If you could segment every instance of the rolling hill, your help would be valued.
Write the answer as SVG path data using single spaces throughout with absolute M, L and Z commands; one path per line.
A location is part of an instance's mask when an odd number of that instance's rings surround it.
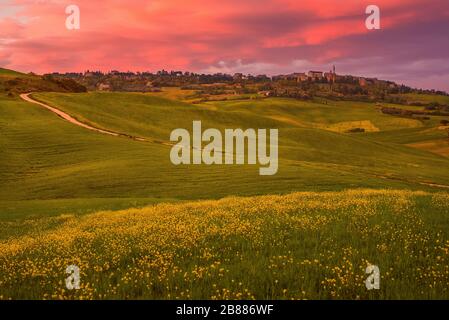
M 26 75 L 22 73 L 16 71 L 3 68 L 0 68 L 0 76 L 3 77 L 7 76 L 20 77 L 25 77 Z
M 85 88 L 74 81 L 69 79 L 58 80 L 48 76 L 41 76 L 33 74 L 26 74 L 2 68 L 0 68 L 0 92 L 10 97 L 17 96 L 19 93 L 45 91 L 60 92 L 85 92 L 87 88 Z
M 72 211 L 122 208 L 170 199 L 183 200 L 218 198 L 230 195 L 251 195 L 284 193 L 303 190 L 342 190 L 348 188 L 390 188 L 427 189 L 437 185 L 449 185 L 448 158 L 408 146 L 409 143 L 444 137 L 444 131 L 435 130 L 434 123 L 383 115 L 375 104 L 352 102 L 306 102 L 290 99 L 275 98 L 252 100 L 211 102 L 199 105 L 166 98 L 160 95 L 131 93 L 35 93 L 34 98 L 59 108 L 81 121 L 94 126 L 160 141 L 168 141 L 171 130 L 178 128 L 191 129 L 193 120 L 202 120 L 204 127 L 225 128 L 280 128 L 280 169 L 275 176 L 261 178 L 254 166 L 173 166 L 169 159 L 170 147 L 159 143 L 146 143 L 119 137 L 110 137 L 75 126 L 62 120 L 44 108 L 12 98 L 1 97 L 1 148 L 8 151 L 1 158 L 1 195 L 3 218 L 9 214 L 44 214 Z M 344 129 L 355 125 L 376 127 L 376 131 L 363 133 L 346 133 Z
M 428 120 L 382 114 L 380 104 L 317 99 L 306 101 L 282 98 L 236 99 L 192 104 L 183 90 L 172 88 L 155 93 L 67 92 L 67 88 L 49 79 L 0 69 L 0 299 L 307 299 L 443 299 L 448 297 L 449 225 L 448 213 L 449 163 L 447 134 L 440 126 L 441 116 L 431 116 Z M 279 128 L 279 170 L 275 176 L 260 176 L 255 165 L 174 166 L 168 158 L 171 146 L 167 143 L 172 129 L 181 128 L 191 130 L 193 120 L 201 120 L 204 128 Z M 93 131 L 66 121 L 46 108 L 20 99 L 17 93 L 48 90 L 60 92 L 34 92 L 32 98 L 62 111 L 88 126 L 124 134 L 114 136 Z M 74 263 L 83 270 L 82 289 L 68 292 L 62 284 L 66 266 Z M 373 263 L 379 264 L 382 274 L 381 290 L 368 292 L 365 287 L 365 268 Z M 387 105 L 397 108 L 421 108 L 417 106 Z M 141 142 L 129 136 L 145 138 Z

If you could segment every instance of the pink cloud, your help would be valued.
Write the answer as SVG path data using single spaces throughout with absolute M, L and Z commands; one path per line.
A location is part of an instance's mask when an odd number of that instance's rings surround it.
M 388 69 L 395 69 L 402 64 L 408 65 L 417 59 L 449 58 L 446 49 L 449 11 L 447 1 L 443 0 L 377 0 L 376 4 L 381 8 L 382 30 L 369 32 L 364 26 L 365 8 L 372 1 L 358 0 L 317 0 L 313 1 L 273 0 L 220 1 L 216 0 L 132 0 L 126 1 L 54 0 L 46 1 L 24 0 L 10 0 L 0 6 L 0 64 L 6 67 L 23 71 L 45 72 L 58 71 L 82 71 L 86 69 L 154 70 L 161 69 L 181 69 L 197 71 L 218 70 L 224 66 L 218 63 L 223 60 L 226 66 L 237 65 L 248 71 L 274 73 L 297 67 L 294 61 L 308 61 L 307 65 L 325 65 L 353 59 L 370 57 L 383 58 L 385 63 L 378 65 L 379 74 L 388 74 Z M 65 28 L 65 6 L 76 3 L 81 9 L 81 30 L 70 31 Z M 417 75 L 414 70 L 407 70 L 410 80 Z M 416 44 L 409 35 L 412 31 L 416 35 Z M 425 42 L 425 47 L 420 46 L 419 42 Z M 431 78 L 433 70 L 428 71 Z

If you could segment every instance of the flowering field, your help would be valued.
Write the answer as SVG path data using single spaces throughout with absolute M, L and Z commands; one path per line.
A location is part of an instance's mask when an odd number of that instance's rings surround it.
M 344 299 L 449 298 L 449 193 L 430 193 L 419 191 L 357 189 L 339 192 L 303 192 L 277 196 L 264 196 L 155 205 L 150 207 L 113 212 L 101 212 L 85 215 L 67 215 L 0 223 L 0 299 L 148 299 Z M 65 286 L 66 266 L 76 264 L 81 270 L 81 289 L 69 291 Z M 379 266 L 381 277 L 379 290 L 367 290 L 365 286 L 365 268 L 371 264 Z

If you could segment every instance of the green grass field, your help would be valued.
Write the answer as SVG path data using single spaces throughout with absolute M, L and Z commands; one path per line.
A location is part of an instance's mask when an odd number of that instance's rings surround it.
M 0 246 L 0 298 L 275 298 L 447 298 L 448 273 L 447 266 L 448 217 L 447 196 L 449 185 L 449 158 L 444 154 L 447 132 L 438 128 L 439 117 L 425 121 L 382 114 L 377 104 L 356 102 L 304 101 L 277 98 L 221 101 L 192 104 L 181 90 L 172 89 L 159 93 L 34 93 L 33 98 L 63 110 L 79 120 L 96 127 L 150 139 L 157 142 L 145 142 L 93 132 L 67 122 L 40 106 L 0 94 Z M 275 176 L 260 176 L 255 165 L 207 165 L 174 166 L 169 159 L 170 146 L 160 143 L 168 141 L 172 130 L 178 128 L 192 129 L 192 120 L 201 120 L 204 128 L 279 128 L 279 170 Z M 56 271 L 71 260 L 68 253 L 75 250 L 75 262 L 94 268 L 84 275 L 90 284 L 98 286 L 95 292 L 85 288 L 78 296 L 53 290 L 55 282 L 65 278 Z M 366 260 L 382 264 L 384 268 L 391 269 L 397 282 L 386 285 L 380 292 L 367 294 L 361 281 Z M 206 201 L 232 196 L 248 196 L 285 194 L 281 198 L 263 198 L 266 207 L 259 207 L 253 198 L 242 199 L 242 210 L 221 208 L 222 202 Z M 150 251 L 162 244 L 147 233 L 165 234 L 169 228 L 170 218 L 176 221 L 177 231 L 166 240 L 167 250 Z M 117 256 L 111 257 L 103 251 L 110 238 L 105 236 L 105 230 L 123 231 L 124 237 L 117 236 Z M 33 274 L 21 275 L 19 264 L 26 260 L 34 266 L 44 265 L 48 268 L 47 278 Z M 420 292 L 421 281 L 407 285 L 421 275 L 416 268 L 432 268 L 438 275 L 438 284 L 427 288 L 435 278 L 426 275 L 422 283 L 427 287 Z M 298 199 L 293 206 L 272 209 L 298 191 L 309 192 L 304 207 Z M 227 270 L 215 289 L 211 277 L 220 276 L 209 270 L 216 260 Z M 160 254 L 162 260 L 150 270 L 142 265 L 147 257 Z M 344 257 L 353 264 L 353 273 L 346 275 L 328 268 L 347 266 Z M 93 256 L 83 257 L 84 251 L 76 251 L 71 240 L 86 244 Z M 224 250 L 221 256 L 203 260 L 198 257 L 207 256 L 206 247 Z M 145 278 L 122 271 L 127 265 L 145 274 Z M 154 286 L 129 287 L 131 281 L 150 281 Z M 206 214 L 204 230 L 194 224 L 202 213 Z M 178 231 L 185 247 L 177 247 L 172 243 Z M 181 286 L 179 269 L 190 275 L 187 282 Z M 155 275 L 170 271 L 176 276 L 156 280 Z M 187 209 L 193 200 L 204 200 L 196 210 Z M 120 251 L 121 246 L 137 241 L 136 248 Z M 364 126 L 366 133 L 349 133 L 345 131 Z M 270 264 L 278 266 L 277 276 L 267 271 Z M 368 189 L 369 204 L 363 204 L 364 194 L 360 189 Z M 173 208 L 165 217 L 156 208 Z M 191 277 L 199 272 L 206 275 L 197 282 Z M 325 195 L 324 207 L 312 208 Z M 114 276 L 104 273 L 107 261 Z M 426 147 L 431 141 L 438 141 L 438 148 Z M 67 243 L 58 237 L 72 233 Z M 51 252 L 59 239 L 65 244 Z M 114 221 L 127 221 L 121 230 Z M 236 219 L 235 225 L 229 225 L 227 218 Z M 290 281 L 297 274 L 305 279 Z M 148 217 L 149 221 L 140 221 L 140 215 Z M 174 262 L 166 257 L 181 259 L 179 263 Z M 98 217 L 105 225 L 95 225 Z M 406 244 L 404 254 L 395 260 Z M 147 243 L 147 250 L 137 245 Z M 330 257 L 322 257 L 329 252 L 335 253 Z M 251 217 L 248 212 L 262 214 Z
M 444 132 L 433 129 L 422 123 L 412 125 L 403 119 L 381 114 L 375 105 L 354 103 L 321 104 L 284 99 L 245 100 L 241 102 L 219 102 L 195 105 L 146 94 L 110 93 L 67 94 L 62 93 L 40 93 L 33 96 L 65 111 L 82 121 L 103 128 L 167 142 L 171 131 L 176 128 L 191 128 L 193 120 L 202 120 L 203 127 L 226 128 L 280 128 L 279 172 L 274 176 L 259 177 L 257 166 L 173 166 L 169 159 L 170 147 L 162 144 L 141 142 L 119 137 L 113 137 L 89 131 L 66 122 L 43 108 L 11 98 L 1 98 L 1 143 L 3 151 L 0 175 L 2 181 L 0 197 L 3 220 L 19 216 L 89 211 L 90 201 L 93 209 L 121 209 L 132 203 L 139 205 L 172 199 L 182 200 L 220 198 L 229 195 L 252 195 L 285 193 L 296 191 L 342 190 L 348 188 L 381 188 L 434 189 L 425 184 L 449 185 L 448 158 L 406 146 L 406 143 L 444 136 Z M 348 134 L 331 131 L 327 127 L 343 122 L 369 120 L 380 132 Z

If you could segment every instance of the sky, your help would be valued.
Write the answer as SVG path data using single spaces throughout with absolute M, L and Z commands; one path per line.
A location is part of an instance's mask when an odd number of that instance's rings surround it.
M 74 0 L 0 0 L 0 67 L 26 72 L 44 73 L 53 72 L 81 72 L 86 70 L 155 71 L 162 69 L 211 73 L 218 72 L 233 73 L 237 72 L 272 75 L 317 70 L 328 71 L 335 65 L 338 74 L 350 74 L 390 80 L 416 87 L 449 91 L 449 0 L 443 0 L 195 0 L 110 0 L 106 1 Z M 380 10 L 380 30 L 368 30 L 365 25 L 367 5 L 377 5 Z M 66 7 L 73 4 L 80 8 L 80 30 L 66 29 Z

